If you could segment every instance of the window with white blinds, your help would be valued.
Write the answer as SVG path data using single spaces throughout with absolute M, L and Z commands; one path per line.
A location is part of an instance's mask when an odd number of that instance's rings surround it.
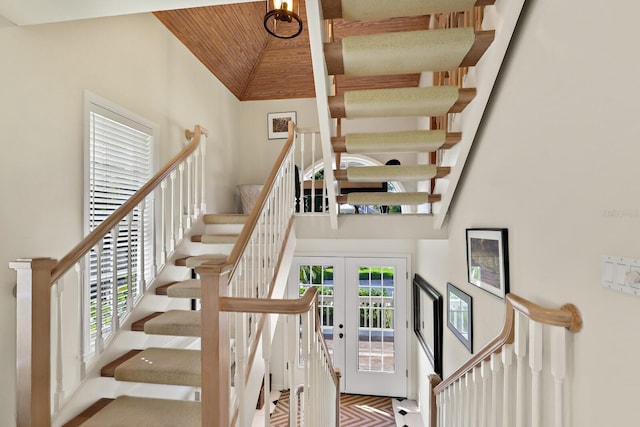
M 120 321 L 131 309 L 153 276 L 153 202 L 148 198 L 128 215 L 90 252 L 86 271 L 88 284 L 86 305 L 88 314 L 88 323 L 85 328 L 86 352 L 91 353 L 115 332 Z M 153 128 L 127 116 L 125 112 L 103 107 L 95 102 L 87 102 L 87 148 L 86 225 L 87 233 L 95 229 L 150 179 L 152 175 L 152 158 Z

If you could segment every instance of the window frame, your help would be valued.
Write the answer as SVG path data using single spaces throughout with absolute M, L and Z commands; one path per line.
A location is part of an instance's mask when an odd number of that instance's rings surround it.
M 149 179 L 157 172 L 157 148 L 159 140 L 159 132 L 157 124 L 143 117 L 89 91 L 85 89 L 83 100 L 83 164 L 82 219 L 83 237 L 91 233 L 91 217 L 90 212 L 91 206 L 90 183 L 91 161 L 90 155 L 91 151 L 91 113 L 95 113 L 137 130 L 151 135 L 149 150 Z M 103 349 L 91 340 L 90 325 L 91 288 L 89 289 L 91 281 L 91 268 L 89 264 L 90 255 L 86 254 L 83 278 L 85 285 L 82 290 L 82 320 L 83 336 L 82 343 L 85 362 Z M 104 346 L 116 335 L 113 326 L 104 339 Z M 155 226 L 153 224 L 153 213 L 150 215 L 150 232 L 154 241 Z M 155 202 L 151 196 L 151 208 L 155 212 Z M 141 291 L 134 303 L 138 301 L 142 295 Z M 154 264 L 156 260 L 148 260 Z M 125 311 L 123 319 L 128 315 Z M 117 305 L 113 310 L 118 311 Z

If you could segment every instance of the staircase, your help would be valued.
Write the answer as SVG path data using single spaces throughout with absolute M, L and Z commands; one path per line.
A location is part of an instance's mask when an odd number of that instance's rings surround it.
M 65 425 L 65 427 L 86 426 L 134 425 L 163 426 L 201 426 L 201 410 L 199 401 L 189 400 L 162 399 L 122 395 L 114 399 L 102 398 Z M 102 377 L 112 378 L 116 381 L 189 387 L 197 392 L 201 386 L 201 354 L 199 349 L 187 348 L 151 348 L 131 350 L 104 366 L 100 372 Z M 191 242 L 199 242 L 208 248 L 200 251 L 206 254 L 182 257 L 175 259 L 175 265 L 184 268 L 186 277 L 194 269 L 209 261 L 226 261 L 249 215 L 231 214 L 205 214 L 202 218 L 206 228 L 205 233 L 191 236 Z M 201 321 L 200 310 L 171 310 L 151 313 L 132 323 L 131 330 L 149 335 L 158 335 L 178 337 L 201 337 Z M 165 284 L 155 288 L 155 294 L 165 298 L 186 298 L 195 301 L 200 299 L 201 279 L 194 278 Z
M 496 23 L 494 10 L 490 11 L 491 19 L 485 19 L 485 7 L 494 5 L 495 0 L 459 1 L 411 0 L 389 3 L 352 0 L 307 1 L 307 6 L 322 143 L 326 153 L 324 165 L 335 164 L 338 169 L 324 176 L 336 183 L 335 197 L 338 202 L 354 205 L 405 205 L 412 212 L 436 213 L 435 228 L 441 227 L 486 105 L 515 24 Z M 417 125 L 415 130 L 384 130 L 366 133 L 350 132 L 343 134 L 342 129 L 365 119 L 385 119 L 414 117 Z M 340 168 L 342 154 L 372 155 L 378 158 L 392 159 L 409 153 L 415 153 L 415 163 L 398 165 L 396 161 L 380 166 L 354 166 Z M 394 20 L 428 14 L 429 22 L 423 30 L 401 31 L 393 24 Z M 360 20 L 371 20 L 374 33 L 354 36 L 341 34 L 341 28 L 349 22 L 356 26 Z M 421 74 L 419 87 L 389 87 L 392 75 Z M 416 190 L 398 193 L 386 193 L 387 181 L 399 181 Z M 341 81 L 361 81 L 358 90 L 342 90 Z M 486 56 L 490 56 L 481 76 L 475 70 Z M 396 28 L 391 32 L 377 29 Z M 316 37 L 325 41 L 317 44 Z

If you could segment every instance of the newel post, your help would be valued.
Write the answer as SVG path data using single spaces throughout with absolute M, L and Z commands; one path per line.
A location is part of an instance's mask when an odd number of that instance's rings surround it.
M 49 258 L 40 258 L 36 259 L 20 259 L 8 265 L 17 272 L 16 305 L 16 324 L 17 328 L 16 345 L 16 382 L 17 416 L 16 422 L 18 427 L 49 426 L 51 421 L 50 395 L 51 391 L 50 378 L 50 355 L 51 339 L 50 324 L 51 290 L 51 271 L 57 261 Z
M 229 313 L 219 311 L 220 298 L 228 295 L 229 274 L 233 266 L 226 261 L 215 262 L 211 261 L 195 269 L 201 278 L 201 387 L 202 391 L 201 400 L 201 406 L 202 426 L 213 427 L 225 427 L 230 425 L 230 416 L 229 412 L 230 402 L 230 372 L 229 347 L 230 343 L 229 330 Z

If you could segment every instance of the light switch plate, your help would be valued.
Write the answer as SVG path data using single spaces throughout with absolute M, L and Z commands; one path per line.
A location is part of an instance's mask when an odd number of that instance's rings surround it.
M 635 271 L 640 272 L 640 259 L 628 258 L 616 256 L 601 256 L 601 286 L 616 291 L 640 296 L 640 282 L 634 282 L 637 276 L 631 272 Z

